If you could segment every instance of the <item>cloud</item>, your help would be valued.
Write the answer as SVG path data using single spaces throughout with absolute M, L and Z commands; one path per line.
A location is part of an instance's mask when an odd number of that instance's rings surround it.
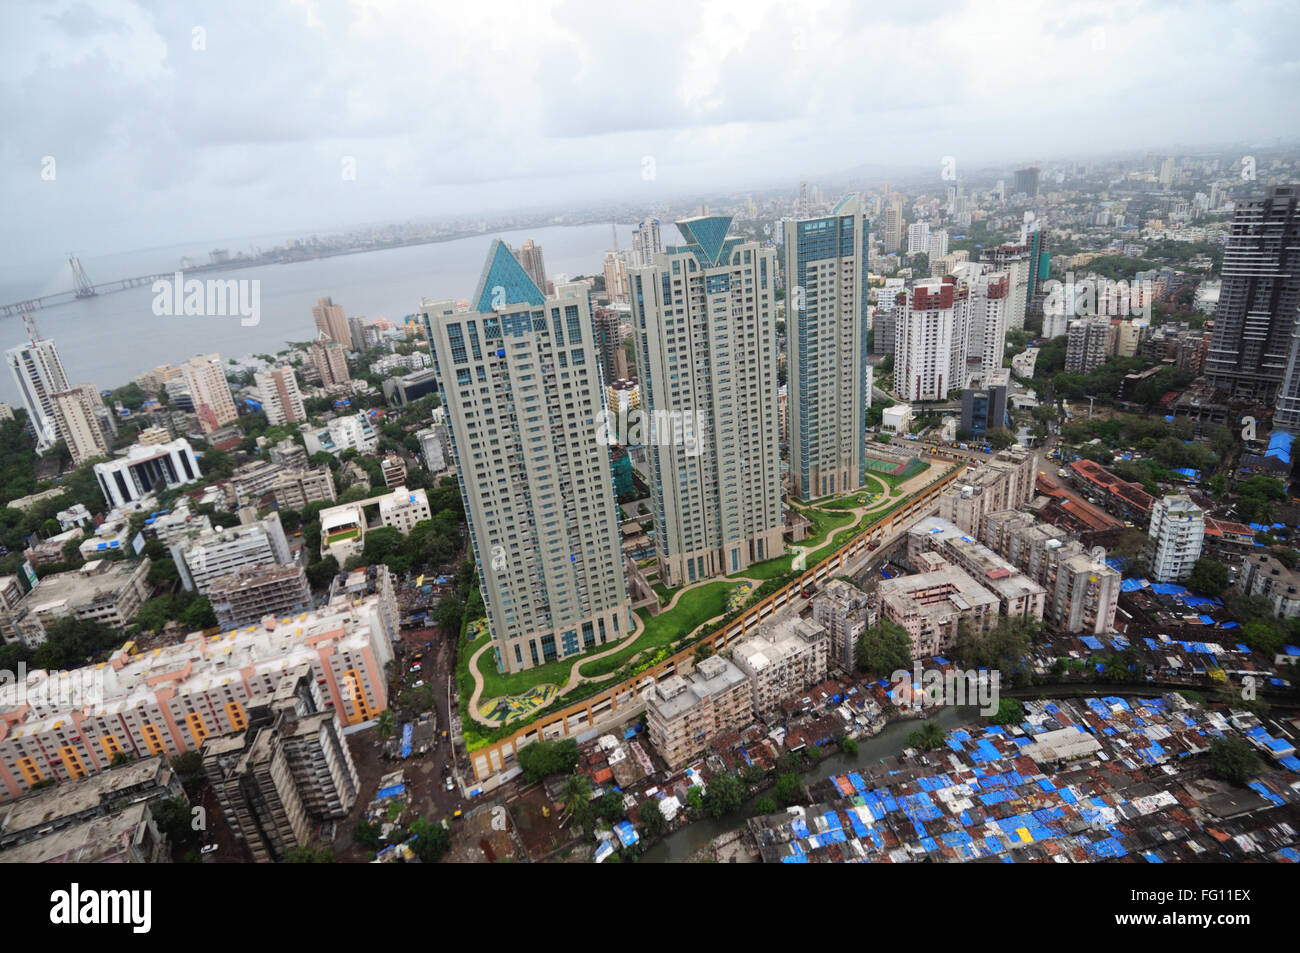
M 12 260 L 37 262 L 72 245 L 99 252 L 226 236 L 298 232 L 380 220 L 620 199 L 651 202 L 699 189 L 763 187 L 860 166 L 929 167 L 948 154 L 962 165 L 1193 143 L 1295 136 L 1300 120 L 1289 104 L 1300 60 L 1291 42 L 1300 14 L 1288 3 L 1053 3 L 932 5 L 912 8 L 837 0 L 722 0 L 629 4 L 574 0 L 429 4 L 420 0 L 234 0 L 197 11 L 162 0 L 67 0 L 9 10 L 0 46 L 0 205 L 28 228 L 6 233 L 0 251 Z M 40 180 L 41 160 L 58 159 L 57 181 Z M 650 183 L 640 176 L 643 156 L 654 156 L 658 176 Z M 356 159 L 355 183 L 339 174 L 344 156 Z

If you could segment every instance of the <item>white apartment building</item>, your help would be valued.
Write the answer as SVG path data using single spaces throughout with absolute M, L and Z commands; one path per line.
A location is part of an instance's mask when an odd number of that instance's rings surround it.
M 1154 580 L 1163 583 L 1183 581 L 1189 577 L 1196 561 L 1201 554 L 1205 530 L 1204 512 L 1185 495 L 1171 495 L 1156 501 L 1153 506 L 1148 532 L 1151 552 L 1150 569 Z
M 804 500 L 853 491 L 862 485 L 866 451 L 866 410 L 871 404 L 870 371 L 867 364 L 867 338 L 869 319 L 866 279 L 866 252 L 869 246 L 868 226 L 856 193 L 841 201 L 829 217 L 787 222 L 784 247 L 787 291 L 788 376 L 795 386 L 788 388 L 788 419 L 792 492 Z
M 668 248 L 651 266 L 633 269 L 631 300 L 642 404 L 654 420 L 671 422 L 646 438 L 660 576 L 669 588 L 746 567 L 783 554 L 775 298 L 777 267 L 775 250 L 728 236 L 731 217 L 705 217 L 682 220 L 676 224 L 687 244 Z
M 280 426 L 305 420 L 307 415 L 294 371 L 289 366 L 279 366 L 265 371 L 260 371 L 255 374 L 255 383 L 262 400 L 262 406 L 269 424 L 273 426 Z
M 930 232 L 927 255 L 932 263 L 947 256 L 949 243 L 949 233 L 944 229 L 940 229 Z
M 377 498 L 382 526 L 396 529 L 404 535 L 408 535 L 417 523 L 431 518 L 431 513 L 425 489 L 408 490 L 405 486 L 398 485 L 390 495 Z
M 1007 316 L 1007 329 L 1012 330 L 1022 330 L 1024 325 L 1031 271 L 1034 266 L 1032 262 L 1031 244 L 1026 242 L 1022 244 L 1006 244 L 984 249 L 982 256 L 983 261 L 991 264 L 996 271 L 1008 273 L 1011 289 L 1010 304 Z
M 137 443 L 128 448 L 125 456 L 106 462 L 93 464 L 93 470 L 106 502 L 110 508 L 128 506 L 159 490 L 200 480 L 201 474 L 197 458 L 188 441 L 182 438 L 167 443 L 143 445 Z
M 633 266 L 644 266 L 653 264 L 654 257 L 663 251 L 660 229 L 660 220 L 653 218 L 646 218 L 641 221 L 633 231 Z
M 918 221 L 908 226 L 907 233 L 907 254 L 928 253 L 930 238 L 930 227 L 927 221 Z
M 972 273 L 967 279 L 969 290 L 969 335 L 965 386 L 971 386 L 972 378 L 978 378 L 984 386 L 989 386 L 988 377 L 1001 371 L 1005 348 L 1011 285 L 1010 276 L 1005 272 Z M 977 266 L 963 266 L 967 272 L 980 270 Z
M 377 449 L 378 435 L 365 412 L 331 419 L 321 428 L 305 424 L 300 428 L 308 458 L 319 452 L 326 452 L 336 457 L 341 456 L 347 449 L 354 449 L 363 454 L 373 453 Z
M 454 302 L 424 302 L 422 320 L 431 345 L 484 601 L 500 670 L 515 672 L 628 637 L 630 612 L 608 445 L 600 439 L 601 375 L 588 294 L 564 292 L 548 298 L 500 240 L 495 241 L 469 311 L 458 311 Z
M 194 412 L 198 417 L 205 433 L 210 433 L 236 420 L 238 415 L 220 354 L 213 353 L 191 357 L 181 368 L 187 389 L 193 403 Z
M 91 384 L 83 384 L 75 388 L 52 394 L 51 398 L 57 426 L 71 455 L 73 465 L 77 466 L 92 458 L 110 456 L 110 449 L 107 437 L 100 423 L 100 416 L 103 411 L 103 402 L 97 390 Z
M 206 595 L 211 581 L 244 568 L 290 564 L 291 558 L 288 543 L 277 513 L 272 512 L 264 519 L 231 527 L 192 534 L 173 543 L 170 548 L 184 588 Z
M 445 425 L 435 425 L 429 428 L 419 431 L 415 435 L 420 444 L 426 468 L 430 474 L 439 474 L 449 467 L 449 439 Z
M 82 620 L 100 622 L 112 628 L 124 628 L 135 616 L 140 606 L 153 594 L 147 577 L 152 562 L 146 557 L 137 562 L 113 561 L 98 559 L 87 562 L 78 569 L 46 576 L 24 596 L 14 611 L 15 628 L 22 641 L 31 649 L 45 641 L 49 624 L 70 615 Z
M 29 422 L 36 438 L 37 452 L 43 454 L 55 444 L 60 436 L 52 395 L 69 390 L 68 381 L 53 341 L 41 339 L 7 350 L 5 357 L 27 413 Z
M 813 600 L 813 621 L 826 628 L 830 639 L 832 656 L 845 671 L 854 672 L 856 665 L 856 648 L 859 637 L 876 621 L 869 596 L 861 589 L 844 579 L 833 577 Z
M 1103 316 L 1075 319 L 1069 323 L 1067 333 L 1067 348 L 1064 371 L 1075 374 L 1086 374 L 1106 361 L 1111 324 L 1109 318 Z
M 905 306 L 895 319 L 895 392 L 907 402 L 945 400 L 949 392 L 964 387 L 966 380 L 966 359 L 969 343 L 969 288 L 953 279 L 927 279 L 918 282 L 910 289 Z

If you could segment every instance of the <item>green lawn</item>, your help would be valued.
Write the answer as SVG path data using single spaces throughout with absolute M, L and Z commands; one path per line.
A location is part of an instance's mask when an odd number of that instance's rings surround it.
M 786 555 L 753 564 L 746 569 L 732 575 L 728 578 L 749 578 L 761 580 L 776 578 L 790 572 L 793 555 Z
M 652 587 L 658 596 L 660 605 L 665 605 L 670 602 L 673 596 L 681 587 L 670 589 L 659 582 L 653 582 Z
M 820 510 L 798 507 L 799 511 L 813 523 L 808 538 L 795 545 L 807 548 L 818 545 L 826 539 L 828 535 L 836 530 L 849 525 L 853 522 L 851 514 L 825 512 Z M 730 574 L 728 578 L 750 578 L 765 581 L 783 576 L 792 571 L 793 553 L 758 563 L 736 573 Z
M 584 664 L 579 671 L 583 677 L 594 678 L 615 671 L 640 651 L 659 649 L 688 634 L 705 621 L 725 612 L 727 599 L 735 584 L 727 581 L 716 581 L 685 592 L 673 609 L 652 617 L 646 610 L 637 610 L 645 626 L 641 635 L 631 643 L 612 655 Z
M 489 649 L 479 660 L 478 667 L 485 683 L 480 705 L 490 699 L 504 695 L 518 695 L 537 685 L 551 683 L 561 687 L 567 682 L 572 665 L 579 656 L 572 656 L 567 659 L 547 663 L 516 673 L 497 673 L 494 650 Z M 474 644 L 475 651 L 482 643 L 481 639 Z M 593 652 L 608 646 L 598 646 Z
M 859 502 L 870 493 L 883 494 L 887 493 L 889 488 L 882 479 L 878 479 L 879 475 L 873 473 L 865 476 L 863 487 L 858 490 L 837 499 L 828 498 L 828 502 L 809 504 L 814 506 L 829 510 L 850 510 L 865 505 L 875 505 Z

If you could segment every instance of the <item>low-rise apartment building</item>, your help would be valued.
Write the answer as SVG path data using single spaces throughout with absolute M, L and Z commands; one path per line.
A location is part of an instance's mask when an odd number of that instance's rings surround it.
M 723 658 L 715 656 L 703 660 L 686 676 L 674 675 L 660 681 L 646 693 L 647 725 L 651 744 L 671 767 L 679 767 L 704 754 L 715 738 L 747 726 L 753 719 L 752 694 L 749 679 L 739 667 Z
M 868 594 L 848 581 L 841 579 L 831 579 L 813 601 L 813 618 L 816 623 L 826 628 L 831 642 L 832 657 L 846 672 L 853 672 L 856 666 L 855 653 L 857 642 L 862 633 L 874 623 L 875 617 Z
M 1300 571 L 1288 567 L 1280 561 L 1276 555 L 1263 554 L 1243 560 L 1236 587 L 1244 594 L 1266 598 L 1273 607 L 1275 616 L 1279 618 L 1292 618 L 1300 616 Z
M 81 620 L 99 622 L 111 628 L 123 628 L 133 620 L 140 607 L 152 595 L 153 587 L 147 582 L 151 561 L 146 557 L 137 562 L 93 560 L 74 570 L 47 576 L 23 598 L 15 613 L 15 626 L 19 637 L 27 646 L 34 648 L 46 640 L 48 625 L 68 615 Z
M 215 578 L 207 586 L 206 595 L 216 616 L 218 626 L 227 629 L 237 628 L 257 622 L 269 616 L 283 616 L 295 614 L 312 606 L 312 593 L 302 565 L 268 565 L 242 568 L 228 575 Z
M 61 673 L 30 671 L 22 682 L 0 685 L 0 800 L 19 796 L 47 777 L 62 780 L 94 774 L 107 768 L 118 751 L 132 757 L 167 756 L 200 748 L 206 739 L 242 731 L 250 725 L 250 710 L 274 694 L 284 675 L 308 665 L 318 710 L 333 712 L 344 726 L 369 721 L 388 706 L 386 664 L 394 658 L 397 611 L 389 586 L 374 593 L 358 599 L 343 591 L 321 609 L 209 636 L 196 632 L 181 642 L 141 653 L 129 642 L 105 663 Z
M 782 700 L 824 679 L 827 673 L 830 649 L 830 637 L 825 627 L 810 620 L 790 618 L 781 621 L 764 623 L 759 633 L 737 644 L 732 650 L 732 661 L 750 680 L 753 710 L 760 715 L 774 711 Z
M 950 650 L 960 632 L 966 629 L 972 632 L 988 631 L 995 624 L 998 616 L 998 599 L 958 568 L 949 564 L 936 553 L 924 553 L 922 562 L 931 568 L 922 573 L 882 580 L 877 593 L 881 616 L 905 629 L 912 640 L 912 658 L 930 657 Z

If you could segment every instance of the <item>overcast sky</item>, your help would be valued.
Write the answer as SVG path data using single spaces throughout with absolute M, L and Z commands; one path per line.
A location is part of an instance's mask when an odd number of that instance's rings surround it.
M 935 166 L 949 154 L 963 167 L 1186 145 L 1295 138 L 1300 115 L 1293 102 L 1300 86 L 1299 5 L 1290 2 L 1097 4 L 1085 2 L 930 4 L 745 0 L 528 0 L 518 3 L 424 0 L 232 0 L 203 4 L 109 0 L 6 2 L 0 34 L 0 253 L 7 265 L 46 261 L 68 250 L 90 255 L 214 238 L 303 233 L 351 224 L 615 198 L 650 202 L 699 191 L 780 186 L 858 166 Z

